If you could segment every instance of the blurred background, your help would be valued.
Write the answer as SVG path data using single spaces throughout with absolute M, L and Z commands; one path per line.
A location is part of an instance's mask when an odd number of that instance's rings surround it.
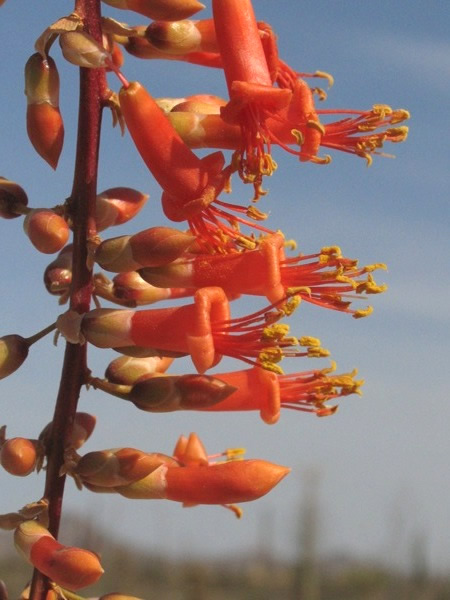
M 390 270 L 376 279 L 389 285 L 387 294 L 370 299 L 376 310 L 369 318 L 355 321 L 350 316 L 303 304 L 289 320 L 293 334 L 318 336 L 343 373 L 357 367 L 365 382 L 363 396 L 343 398 L 337 415 L 323 419 L 286 410 L 276 426 L 265 425 L 256 414 L 145 414 L 97 390 L 84 391 L 78 409 L 97 415 L 98 425 L 85 451 L 124 446 L 170 454 L 178 435 L 196 431 L 211 454 L 232 447 L 246 447 L 248 456 L 291 466 L 293 472 L 270 495 L 245 507 L 241 521 L 219 507 L 184 508 L 168 502 L 133 501 L 76 490 L 72 481 L 67 482 L 64 506 L 67 519 L 62 541 L 84 544 L 104 554 L 108 575 L 103 587 L 149 598 L 372 598 L 450 598 L 449 423 L 450 414 L 448 384 L 450 281 L 448 231 L 450 52 L 446 3 L 434 2 L 290 1 L 254 0 L 257 19 L 269 22 L 278 35 L 280 56 L 299 72 L 328 71 L 336 78 L 323 107 L 367 109 L 377 102 L 411 110 L 410 135 L 405 144 L 385 147 L 396 159 L 376 157 L 370 169 L 359 157 L 334 152 L 330 166 L 300 163 L 293 156 L 274 150 L 279 169 L 266 183 L 269 192 L 258 207 L 271 214 L 267 225 L 297 240 L 299 251 L 312 254 L 325 245 L 340 245 L 345 255 L 365 263 L 386 262 Z M 52 52 L 61 77 L 61 109 L 65 122 L 65 144 L 56 173 L 36 155 L 26 136 L 23 68 L 37 38 L 48 25 L 74 9 L 71 1 L 51 0 L 41 3 L 7 0 L 1 9 L 0 174 L 23 185 L 33 207 L 52 207 L 70 195 L 75 151 L 78 92 L 78 70 L 64 61 L 56 43 Z M 17 333 L 28 337 L 51 322 L 64 310 L 43 288 L 42 273 L 53 257 L 38 254 L 23 233 L 21 219 L 0 222 L 1 280 L 1 335 Z M 55 349 L 50 335 L 33 348 L 23 368 L 0 383 L 0 424 L 7 424 L 9 436 L 35 437 L 52 417 L 64 346 L 61 339 Z M 154 225 L 168 225 L 160 210 L 160 192 L 127 135 L 123 139 L 104 113 L 98 191 L 123 184 L 151 194 L 145 210 L 133 222 L 107 235 L 131 234 Z M 142 61 L 126 55 L 123 71 L 128 80 L 140 80 L 154 96 L 184 96 L 195 93 L 227 94 L 222 72 L 174 62 Z M 0 513 L 11 512 L 40 497 L 44 484 L 43 473 L 18 480 L 3 472 L 0 476 Z M 10 533 L 0 534 L 0 575 L 17 593 L 27 576 L 13 577 L 21 559 L 15 556 Z M 90 350 L 89 363 L 94 374 L 101 377 L 114 352 Z M 329 361 L 300 359 L 284 363 L 286 373 L 325 367 Z M 263 307 L 266 300 L 250 298 L 232 305 L 234 317 Z M 134 25 L 146 21 L 135 14 L 104 7 L 104 14 Z M 234 181 L 233 200 L 246 205 L 252 192 Z M 182 359 L 170 370 L 175 373 L 194 372 L 190 360 Z M 235 361 L 224 360 L 216 372 L 242 368 Z M 110 76 L 110 86 L 118 92 L 119 82 Z

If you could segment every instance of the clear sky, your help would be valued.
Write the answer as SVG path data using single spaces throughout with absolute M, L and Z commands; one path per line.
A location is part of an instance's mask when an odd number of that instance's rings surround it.
M 433 570 L 450 568 L 449 403 L 448 385 L 450 276 L 448 232 L 450 57 L 448 5 L 444 2 L 397 2 L 254 0 L 257 19 L 268 21 L 279 35 L 280 55 L 298 71 L 326 70 L 334 75 L 335 83 L 326 102 L 326 108 L 369 108 L 376 102 L 411 110 L 410 135 L 405 144 L 386 148 L 396 154 L 396 159 L 376 158 L 371 168 L 355 156 L 335 154 L 329 166 L 298 163 L 294 157 L 276 152 L 279 169 L 267 183 L 269 195 L 260 206 L 271 213 L 270 224 L 296 239 L 302 252 L 313 253 L 324 245 L 339 244 L 347 256 L 359 258 L 362 264 L 385 261 L 390 269 L 376 278 L 389 284 L 388 292 L 371 300 L 376 309 L 370 318 L 357 321 L 346 315 L 302 305 L 290 322 L 294 333 L 319 336 L 342 372 L 357 367 L 365 382 L 363 398 L 343 398 L 337 415 L 324 419 L 285 410 L 276 426 L 266 426 L 256 414 L 205 415 L 190 413 L 151 416 L 96 391 L 83 392 L 80 409 L 98 415 L 99 425 L 86 450 L 125 446 L 169 453 L 179 434 L 197 431 L 211 453 L 233 446 L 246 446 L 248 457 L 258 457 L 294 467 L 292 474 L 264 499 L 245 506 L 241 522 L 216 506 L 185 509 L 168 502 L 134 501 L 77 491 L 71 481 L 67 482 L 66 509 L 87 513 L 114 534 L 144 546 L 181 556 L 187 553 L 219 556 L 253 549 L 269 540 L 275 556 L 290 557 L 295 552 L 297 515 L 308 468 L 320 474 L 321 551 L 343 550 L 408 566 L 412 540 L 424 535 L 427 562 Z M 44 27 L 73 9 L 71 1 L 51 0 L 41 3 L 7 0 L 0 12 L 2 85 L 0 89 L 0 174 L 24 185 L 33 208 L 57 205 L 71 193 L 78 86 L 76 68 L 65 64 L 56 45 L 53 53 L 61 75 L 61 107 L 66 127 L 65 145 L 56 174 L 34 152 L 26 137 L 23 67 Z M 21 219 L 0 222 L 1 275 L 3 280 L 1 334 L 18 333 L 28 336 L 52 321 L 62 310 L 42 286 L 42 271 L 52 259 L 36 253 L 23 233 Z M 0 424 L 7 423 L 10 436 L 35 437 L 51 418 L 63 348 L 61 341 L 55 350 L 49 337 L 33 348 L 22 369 L 1 383 Z M 105 115 L 98 190 L 123 184 L 150 193 L 151 199 L 140 217 L 110 236 L 133 232 L 165 223 L 159 207 L 160 192 L 130 141 L 111 128 L 109 114 Z M 227 94 L 222 72 L 188 65 L 140 61 L 127 55 L 123 71 L 129 80 L 138 79 L 156 96 L 182 96 L 194 93 Z M 2 472 L 0 476 L 0 512 L 10 512 L 39 497 L 44 485 L 43 474 L 17 480 Z M 99 377 L 114 353 L 92 351 L 89 364 Z M 105 7 L 104 13 L 134 25 L 144 21 L 136 16 Z M 235 315 L 264 306 L 262 299 L 236 304 Z M 312 363 L 301 359 L 287 366 L 289 372 L 309 369 Z M 249 191 L 236 184 L 235 201 L 248 202 Z M 176 366 L 175 372 L 193 371 L 187 359 Z M 241 368 L 234 361 L 223 361 L 223 371 Z M 111 88 L 118 90 L 118 82 L 111 77 Z

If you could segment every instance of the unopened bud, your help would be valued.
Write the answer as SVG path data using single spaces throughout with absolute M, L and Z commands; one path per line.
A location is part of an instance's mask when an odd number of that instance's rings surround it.
M 178 464 L 173 458 L 157 453 L 146 453 L 134 448 L 122 448 L 91 452 L 81 457 L 73 472 L 83 481 L 91 485 L 109 488 L 125 486 L 143 478 L 163 464 Z
M 109 382 L 124 385 L 134 385 L 139 379 L 144 378 L 151 377 L 152 375 L 164 373 L 169 367 L 174 359 L 167 357 L 149 357 L 135 358 L 126 356 L 122 356 L 112 361 L 108 366 L 105 372 L 105 377 Z
M 130 220 L 140 211 L 147 201 L 149 196 L 131 188 L 123 187 L 118 187 L 105 190 L 97 196 L 96 203 L 96 225 L 99 232 L 111 226 L 120 225 Z
M 7 219 L 17 218 L 22 213 L 15 211 L 15 207 L 26 207 L 28 203 L 28 198 L 23 188 L 16 183 L 3 177 L 0 177 L 0 217 Z
M 84 549 L 62 545 L 41 525 L 35 521 L 26 521 L 18 526 L 14 535 L 14 542 L 16 547 L 32 565 L 58 585 L 71 590 L 77 590 L 92 584 L 96 582 L 104 572 L 98 558 L 94 553 Z
M 69 238 L 70 231 L 66 222 L 63 218 L 52 211 L 47 209 L 34 209 L 25 216 L 23 227 L 25 232 L 36 249 L 45 254 L 51 254 L 60 251 L 66 244 Z
M 172 294 L 171 288 L 158 288 L 148 283 L 135 271 L 128 271 L 120 273 L 113 278 L 113 289 L 114 297 L 118 299 L 133 302 L 130 306 L 148 305 L 156 302 L 179 296 Z
M 90 35 L 81 31 L 69 31 L 60 35 L 59 39 L 62 52 L 67 61 L 80 67 L 89 68 L 102 68 L 110 65 L 112 61 L 109 52 Z
M 28 136 L 33 146 L 39 155 L 55 169 L 57 165 L 62 150 L 64 137 L 64 127 L 59 108 L 59 76 L 55 63 L 51 57 L 43 58 L 40 53 L 35 53 L 28 60 L 25 67 L 25 93 L 27 97 L 27 130 Z
M 69 244 L 62 249 L 55 260 L 47 266 L 44 272 L 44 285 L 49 293 L 55 295 L 61 295 L 67 292 L 70 286 L 72 279 L 72 244 Z
M 16 334 L 12 334 L 0 338 L 0 379 L 3 379 L 15 371 L 20 367 L 27 357 L 29 349 L 29 345 L 26 339 Z
M 153 227 L 132 236 L 123 236 L 106 240 L 100 244 L 96 252 L 95 260 L 103 269 L 115 272 L 133 271 L 146 266 L 160 266 L 171 262 L 184 253 L 195 240 L 194 236 L 168 227 Z
M 171 54 L 182 54 L 197 50 L 201 43 L 201 34 L 197 28 L 195 22 L 188 20 L 180 21 L 155 21 L 148 26 L 145 35 L 149 42 L 159 50 Z
M 149 412 L 169 412 L 177 410 L 200 410 L 212 406 L 224 399 L 236 389 L 212 376 L 195 374 L 193 375 L 156 377 L 144 379 L 135 383 L 129 395 L 129 399 L 140 409 Z
M 160 20 L 177 21 L 182 19 L 186 19 L 206 7 L 197 0 L 103 0 L 105 3 L 118 9 L 129 10 L 136 12 L 154 20 Z
M 96 423 L 96 417 L 88 413 L 82 412 L 76 412 L 74 420 L 73 427 L 68 440 L 68 446 L 77 450 L 88 440 L 92 433 Z M 44 445 L 47 445 L 51 439 L 53 422 L 49 422 L 39 435 L 39 439 Z
M 19 437 L 6 440 L 1 447 L 0 452 L 0 463 L 5 470 L 9 473 L 16 476 L 27 476 L 36 468 L 38 460 L 38 453 L 35 441 Z

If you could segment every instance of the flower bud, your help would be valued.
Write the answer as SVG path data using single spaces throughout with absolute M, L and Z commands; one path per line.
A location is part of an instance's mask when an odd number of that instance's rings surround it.
M 128 306 L 136 306 L 152 304 L 159 301 L 171 298 L 178 298 L 192 295 L 192 290 L 181 288 L 175 288 L 171 287 L 167 288 L 157 287 L 148 283 L 135 271 L 121 272 L 112 279 L 113 289 L 113 294 L 116 299 L 129 302 Z
M 134 384 L 129 395 L 130 401 L 134 403 L 137 408 L 149 412 L 169 412 L 177 410 L 201 410 L 216 404 L 235 391 L 235 388 L 226 384 L 212 376 L 194 374 L 194 375 L 155 377 L 143 379 Z
M 81 31 L 69 31 L 59 35 L 59 40 L 62 52 L 67 61 L 80 67 L 89 68 L 102 68 L 107 66 L 111 66 L 112 62 L 110 53 L 90 35 Z
M 36 249 L 45 254 L 51 254 L 60 251 L 66 244 L 69 238 L 70 230 L 65 220 L 60 216 L 48 209 L 34 209 L 25 216 L 23 227 L 25 232 Z
M 142 599 L 132 596 L 125 595 L 118 593 L 111 593 L 104 595 L 96 599 L 87 599 L 90 600 L 142 600 Z
M 16 547 L 32 565 L 58 585 L 71 590 L 77 590 L 92 584 L 96 582 L 104 572 L 97 556 L 92 552 L 80 548 L 64 546 L 55 539 L 46 528 L 35 521 L 25 521 L 15 530 L 14 541 Z
M 15 371 L 20 367 L 27 357 L 29 349 L 29 345 L 26 339 L 16 334 L 12 334 L 0 338 L 0 379 L 3 379 Z
M 175 21 L 188 18 L 206 7 L 197 0 L 103 0 L 105 3 L 118 9 L 129 10 L 136 12 L 154 20 L 162 20 Z
M 82 412 L 76 412 L 72 430 L 69 437 L 68 446 L 77 450 L 88 440 L 92 433 L 96 423 L 96 417 L 88 413 Z M 46 446 L 51 438 L 52 426 L 52 421 L 45 426 L 39 436 L 39 440 Z
M 97 248 L 95 260 L 103 269 L 115 272 L 133 271 L 146 266 L 157 266 L 164 265 L 173 261 L 186 251 L 189 246 L 193 244 L 195 240 L 193 236 L 168 227 L 153 227 L 132 236 L 122 236 L 106 240 Z
M 23 188 L 16 183 L 3 177 L 0 177 L 0 217 L 7 219 L 17 218 L 20 214 L 20 212 L 15 212 L 15 207 L 26 207 L 28 203 L 28 198 Z
M 81 457 L 73 472 L 83 481 L 94 486 L 110 488 L 124 486 L 144 478 L 162 464 L 178 465 L 176 460 L 163 454 L 155 453 L 149 454 L 133 448 L 122 448 L 91 452 Z
M 6 440 L 1 447 L 0 452 L 0 463 L 5 470 L 9 473 L 16 476 L 27 476 L 36 468 L 38 460 L 38 453 L 35 441 L 24 438 L 17 437 Z
M 274 487 L 290 472 L 289 468 L 271 463 L 263 460 L 254 459 L 218 463 L 208 467 L 200 466 L 192 466 L 168 469 L 165 476 L 166 482 L 166 498 L 189 504 L 232 504 L 254 500 L 266 494 Z
M 69 244 L 62 249 L 55 260 L 47 266 L 44 272 L 44 285 L 49 293 L 55 295 L 61 295 L 67 292 L 70 286 L 72 279 L 72 244 Z
M 174 359 L 167 357 L 149 357 L 135 358 L 126 356 L 122 356 L 112 361 L 108 366 L 105 372 L 105 376 L 108 382 L 125 385 L 134 385 L 139 379 L 144 378 L 151 377 L 152 375 L 164 373 L 169 367 Z
M 25 67 L 25 93 L 27 97 L 27 128 L 28 136 L 37 153 L 49 163 L 52 168 L 56 169 L 63 145 L 64 135 L 64 127 L 59 108 L 59 77 L 55 62 L 48 56 L 45 60 L 40 53 L 35 53 L 28 60 Z
M 99 232 L 111 226 L 120 225 L 130 220 L 140 211 L 147 201 L 149 196 L 131 188 L 123 187 L 118 187 L 105 190 L 97 196 L 96 203 L 96 225 Z
M 151 44 L 159 50 L 172 54 L 182 54 L 197 50 L 201 43 L 201 34 L 196 26 L 196 22 L 188 20 L 182 20 L 180 21 L 155 21 L 150 24 L 145 33 L 145 36 Z

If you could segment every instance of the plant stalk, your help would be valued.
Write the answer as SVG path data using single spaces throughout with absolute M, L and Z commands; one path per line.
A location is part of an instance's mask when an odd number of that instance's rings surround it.
M 67 202 L 67 212 L 73 223 L 73 268 L 70 298 L 70 309 L 82 314 L 90 310 L 92 292 L 92 269 L 89 265 L 88 256 L 89 241 L 95 236 L 95 205 L 97 189 L 97 178 L 102 107 L 106 86 L 104 69 L 81 69 L 77 144 L 73 186 L 71 195 Z M 47 469 L 44 496 L 49 502 L 49 531 L 56 538 L 58 534 L 61 516 L 65 478 L 59 474 L 64 461 L 64 451 L 72 429 L 81 388 L 87 379 L 86 346 L 67 343 L 53 419 L 52 435 L 47 452 Z M 85 31 L 101 42 L 101 21 L 100 0 L 76 0 L 75 11 L 83 20 Z M 30 591 L 30 600 L 45 600 L 49 585 L 48 579 L 35 568 Z

